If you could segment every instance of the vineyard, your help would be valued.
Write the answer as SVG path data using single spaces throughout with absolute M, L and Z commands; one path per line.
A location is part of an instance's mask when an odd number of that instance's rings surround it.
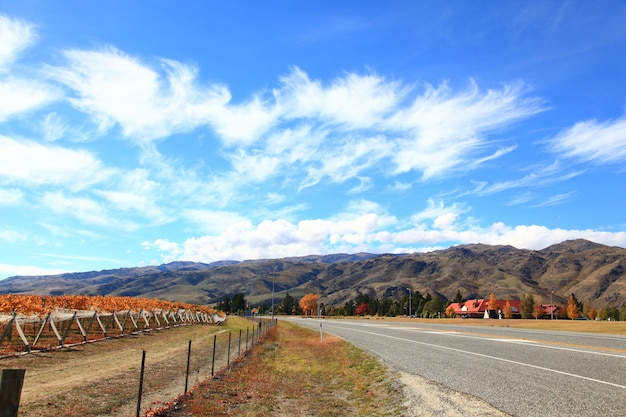
M 65 346 L 175 326 L 195 324 L 218 324 L 224 321 L 225 317 L 209 307 L 144 298 L 70 295 L 64 296 L 0 295 L 0 356 Z

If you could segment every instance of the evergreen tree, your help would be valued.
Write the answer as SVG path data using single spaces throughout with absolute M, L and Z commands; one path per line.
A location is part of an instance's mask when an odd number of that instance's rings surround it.
M 287 292 L 285 296 L 279 306 L 278 305 L 277 312 L 280 314 L 285 314 L 289 315 L 293 314 L 294 306 L 297 304 L 294 298 Z
M 245 297 L 243 293 L 237 293 L 232 296 L 231 307 L 231 312 L 234 313 L 245 312 L 246 308 L 246 302 Z
M 457 293 L 455 297 L 452 301 L 454 303 L 459 303 L 463 302 L 463 298 L 461 293 L 460 290 L 457 290 Z

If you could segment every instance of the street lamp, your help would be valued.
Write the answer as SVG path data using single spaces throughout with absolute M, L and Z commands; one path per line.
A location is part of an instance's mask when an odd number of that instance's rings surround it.
M 411 316 L 411 306 L 412 292 L 410 288 L 407 288 L 407 289 L 409 292 L 409 319 Z

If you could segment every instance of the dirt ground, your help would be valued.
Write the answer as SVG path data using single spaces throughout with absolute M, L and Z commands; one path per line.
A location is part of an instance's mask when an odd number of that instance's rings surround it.
M 158 408 L 182 394 L 185 388 L 185 380 L 189 342 L 192 342 L 188 388 L 209 377 L 213 367 L 216 371 L 227 365 L 228 331 L 216 326 L 195 325 L 162 330 L 65 348 L 48 352 L 40 352 L 18 357 L 0 359 L 1 368 L 22 368 L 26 370 L 19 411 L 19 417 L 96 416 L 132 416 L 136 414 L 142 351 L 146 350 L 146 358 L 141 409 L 143 414 L 151 408 Z M 239 332 L 231 334 L 231 360 L 246 348 L 239 345 Z M 216 360 L 212 364 L 213 340 L 217 333 Z

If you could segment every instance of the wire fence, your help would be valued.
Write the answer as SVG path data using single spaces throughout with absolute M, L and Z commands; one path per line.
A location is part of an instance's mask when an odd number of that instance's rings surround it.
M 167 408 L 173 400 L 190 392 L 193 387 L 225 370 L 234 362 L 248 353 L 253 346 L 264 338 L 267 333 L 277 322 L 273 319 L 256 318 L 249 327 L 235 330 L 224 329 L 208 332 L 185 332 L 192 335 L 188 339 L 173 340 L 166 351 L 148 347 L 141 351 L 132 350 L 119 352 L 124 356 L 139 354 L 136 358 L 136 362 L 130 357 L 126 368 L 120 368 L 109 379 L 101 380 L 96 383 L 85 383 L 75 390 L 74 404 L 72 406 L 73 415 L 92 415 L 97 407 L 109 407 L 109 411 L 100 411 L 95 413 L 126 417 L 154 415 L 155 410 Z M 0 401 L 0 417 L 17 416 L 2 408 L 5 401 Z M 24 385 L 29 384 L 27 370 L 24 380 Z M 0 391 L 4 395 L 6 383 Z M 28 412 L 19 416 L 28 416 Z M 36 416 L 38 411 L 32 410 Z M 118 404 L 108 406 L 104 404 Z

